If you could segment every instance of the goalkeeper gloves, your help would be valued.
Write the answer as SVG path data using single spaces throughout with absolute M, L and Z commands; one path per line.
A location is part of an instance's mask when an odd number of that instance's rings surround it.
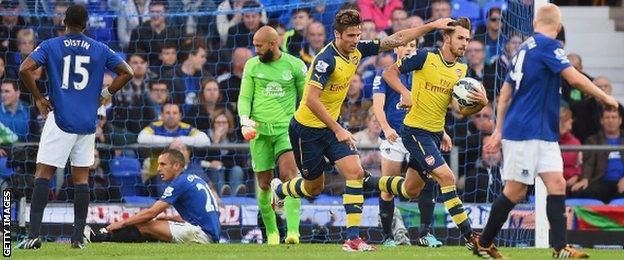
M 241 116 L 240 120 L 241 128 L 242 133 L 245 140 L 249 141 L 255 138 L 257 135 L 256 126 L 257 128 L 258 124 L 247 116 Z

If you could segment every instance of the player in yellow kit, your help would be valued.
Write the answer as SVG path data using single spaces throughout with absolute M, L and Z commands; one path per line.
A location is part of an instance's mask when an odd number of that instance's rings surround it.
M 404 125 L 400 134 L 404 145 L 410 154 L 407 173 L 405 178 L 398 176 L 386 176 L 379 178 L 368 178 L 367 185 L 376 186 L 382 191 L 406 198 L 418 197 L 424 186 L 427 179 L 431 177 L 440 184 L 440 197 L 454 222 L 460 230 L 466 242 L 466 246 L 471 250 L 475 245 L 478 238 L 478 233 L 472 231 L 470 221 L 456 192 L 454 175 L 442 156 L 439 148 L 441 143 L 450 143 L 450 138 L 444 135 L 444 125 L 447 109 L 452 100 L 453 85 L 466 75 L 467 65 L 460 62 L 459 58 L 464 55 L 466 47 L 470 40 L 471 30 L 470 20 L 466 18 L 459 18 L 453 24 L 454 30 L 445 30 L 443 34 L 443 44 L 441 48 L 433 51 L 422 51 L 398 61 L 395 65 L 391 66 L 384 71 L 383 77 L 389 86 L 401 94 L 400 106 L 407 107 L 409 111 L 404 120 Z M 468 98 L 476 104 L 470 106 L 460 107 L 454 104 L 462 115 L 468 116 L 481 110 L 488 102 L 484 89 L 478 88 L 471 90 Z M 406 73 L 413 70 L 411 92 L 400 81 L 400 74 Z
M 346 186 L 343 202 L 346 213 L 347 239 L 343 246 L 344 251 L 372 251 L 376 249 L 365 243 L 359 236 L 359 229 L 364 198 L 362 194 L 364 172 L 357 154 L 353 136 L 337 122 L 342 102 L 345 98 L 352 78 L 360 61 L 364 57 L 377 54 L 381 51 L 386 51 L 405 44 L 434 29 L 450 28 L 451 19 L 442 19 L 420 27 L 400 31 L 380 41 L 360 42 L 362 20 L 358 11 L 347 9 L 339 12 L 335 17 L 334 26 L 335 40 L 323 48 L 315 58 L 307 74 L 302 101 L 289 127 L 289 134 L 296 161 L 302 176 L 276 186 L 275 191 L 280 198 L 290 197 L 315 197 L 324 189 L 324 171 L 326 164 L 325 158 L 336 165 L 339 171 L 345 176 Z

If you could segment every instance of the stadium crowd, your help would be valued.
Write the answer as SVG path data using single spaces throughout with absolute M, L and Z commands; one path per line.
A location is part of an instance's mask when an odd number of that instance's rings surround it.
M 342 8 L 358 8 L 363 16 L 362 40 L 376 40 L 403 29 L 415 27 L 439 18 L 465 16 L 473 21 L 473 39 L 466 49 L 465 61 L 469 66 L 468 75 L 482 82 L 487 91 L 489 100 L 494 100 L 514 52 L 530 32 L 506 30 L 503 13 L 509 6 L 502 1 L 378 0 L 338 1 L 315 5 L 305 1 L 271 0 L 176 1 L 172 0 L 74 0 L 87 6 L 91 16 L 87 35 L 107 44 L 127 61 L 134 71 L 134 77 L 106 106 L 97 125 L 97 142 L 113 148 L 100 149 L 100 157 L 92 168 L 92 201 L 121 201 L 124 196 L 141 195 L 157 197 L 162 191 L 162 182 L 157 174 L 156 149 L 139 149 L 124 147 L 131 144 L 151 145 L 191 151 L 189 169 L 211 183 L 221 196 L 253 196 L 255 187 L 248 153 L 230 149 L 208 150 L 208 146 L 244 143 L 237 115 L 237 100 L 245 62 L 255 55 L 251 39 L 255 31 L 267 24 L 277 29 L 282 50 L 300 58 L 309 66 L 316 53 L 333 39 L 332 21 L 335 13 Z M 0 8 L 0 77 L 2 96 L 0 107 L 0 139 L 4 148 L 0 151 L 1 176 L 25 196 L 32 185 L 29 176 L 34 173 L 36 146 L 11 146 L 16 143 L 38 142 L 43 124 L 32 98 L 18 80 L 19 65 L 42 41 L 63 34 L 63 14 L 72 2 L 61 0 L 42 1 L 2 1 Z M 481 146 L 494 129 L 493 108 L 489 106 L 467 118 L 453 111 L 447 115 L 446 128 L 458 153 L 459 167 L 457 185 L 463 202 L 491 202 L 502 186 L 500 178 L 501 154 L 484 152 Z M 584 96 L 565 82 L 562 87 L 562 102 L 560 126 L 561 144 L 596 144 L 619 145 L 624 142 L 621 133 L 623 110 L 618 113 L 603 111 L 596 99 Z M 617 152 L 563 152 L 565 174 L 570 196 L 599 199 L 607 203 L 614 198 L 624 196 L 624 154 Z M 376 72 L 395 62 L 393 53 L 385 53 L 361 61 L 342 108 L 341 123 L 355 134 L 358 145 L 378 147 L 381 129 L 372 112 L 372 88 Z M 378 148 L 361 152 L 363 167 L 378 175 L 381 159 Z M 341 176 L 336 174 L 328 178 L 325 193 L 332 195 L 341 194 Z M 442 35 L 431 33 L 419 40 L 419 48 L 436 48 Z M 607 93 L 611 93 L 611 86 L 607 77 L 585 74 Z M 35 78 L 42 93 L 46 91 L 46 76 L 40 68 Z M 71 196 L 65 188 L 60 188 L 50 195 L 53 199 L 65 200 Z M 583 71 L 581 55 L 567 54 L 575 69 Z M 139 185 L 138 189 L 122 187 L 129 174 Z M 56 187 L 71 187 L 70 177 Z M 104 86 L 111 85 L 112 75 L 105 75 Z M 565 43 L 563 30 L 558 39 Z

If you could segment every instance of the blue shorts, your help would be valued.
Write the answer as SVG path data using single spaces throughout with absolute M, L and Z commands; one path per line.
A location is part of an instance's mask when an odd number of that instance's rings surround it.
M 409 167 L 419 172 L 420 175 L 425 181 L 427 177 L 433 170 L 446 163 L 439 148 L 443 136 L 443 132 L 432 132 L 417 128 L 407 126 L 403 126 L 400 134 L 405 148 L 409 151 L 410 155 L 408 166 Z
M 296 163 L 304 179 L 309 180 L 314 180 L 319 178 L 323 173 L 327 165 L 326 157 L 332 163 L 340 159 L 350 155 L 357 155 L 356 151 L 351 149 L 348 145 L 338 141 L 333 131 L 328 128 L 315 128 L 305 126 L 299 123 L 293 118 L 289 126 L 289 136 L 292 146 Z

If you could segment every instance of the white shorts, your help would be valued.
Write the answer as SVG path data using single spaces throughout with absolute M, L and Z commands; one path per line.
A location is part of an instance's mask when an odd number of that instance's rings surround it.
M 391 143 L 387 139 L 381 140 L 379 149 L 380 149 L 382 157 L 388 160 L 398 162 L 409 161 L 409 153 L 402 142 L 401 138 L 397 138 L 395 142 Z
M 53 112 L 49 112 L 43 128 L 38 150 L 37 155 L 37 163 L 41 163 L 59 168 L 65 168 L 68 158 L 71 159 L 71 165 L 77 167 L 88 167 L 94 164 L 95 134 L 82 135 L 69 133 L 65 132 L 58 127 L 55 121 Z
M 502 178 L 505 180 L 511 180 L 530 185 L 534 185 L 534 180 L 537 174 L 549 172 L 563 172 L 563 161 L 561 155 L 561 151 L 557 142 L 550 142 L 539 140 L 513 141 L 509 140 L 502 140 L 503 158 L 504 156 Z
M 182 222 L 168 221 L 170 229 L 172 236 L 172 243 L 187 243 L 208 244 L 212 242 L 209 236 L 198 226 L 193 225 L 187 222 Z

